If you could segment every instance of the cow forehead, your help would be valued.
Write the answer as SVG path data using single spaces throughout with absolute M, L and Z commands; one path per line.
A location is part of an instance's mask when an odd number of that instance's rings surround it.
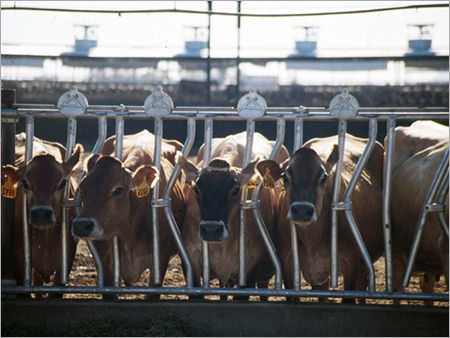
M 118 160 L 114 158 L 110 157 L 101 157 L 96 163 L 94 167 L 80 184 L 80 188 L 83 190 L 94 188 L 96 188 L 99 190 L 102 188 L 107 188 L 111 185 L 115 184 L 123 180 L 127 175 L 130 176 L 122 166 L 122 163 Z
M 26 168 L 25 175 L 29 179 L 40 179 L 38 180 L 44 179 L 43 174 L 47 180 L 52 178 L 59 179 L 64 175 L 64 172 L 61 164 L 51 155 L 46 155 L 38 155 L 34 157 L 29 163 Z
M 311 180 L 311 178 L 315 178 L 317 174 L 323 170 L 322 162 L 320 158 L 314 150 L 307 148 L 301 148 L 294 154 L 289 163 L 287 173 L 292 179 L 294 183 L 306 182 Z
M 230 189 L 237 184 L 237 173 L 233 170 L 222 168 L 214 168 L 206 167 L 201 173 L 196 183 L 197 187 L 205 192 L 209 191 L 213 192 L 219 190 L 221 191 Z

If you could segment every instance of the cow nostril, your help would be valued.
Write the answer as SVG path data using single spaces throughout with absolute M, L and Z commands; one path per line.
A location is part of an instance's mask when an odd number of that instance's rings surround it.
M 36 218 L 37 216 L 37 212 L 35 210 L 31 210 L 30 214 L 32 218 Z
M 45 211 L 45 214 L 44 214 L 46 218 L 51 218 L 52 214 L 53 213 L 49 210 Z
M 297 216 L 299 213 L 299 211 L 297 207 L 291 207 L 291 213 L 295 216 Z
M 314 210 L 315 209 L 311 208 L 307 210 L 306 215 L 311 217 L 312 215 L 313 217 L 314 211 Z

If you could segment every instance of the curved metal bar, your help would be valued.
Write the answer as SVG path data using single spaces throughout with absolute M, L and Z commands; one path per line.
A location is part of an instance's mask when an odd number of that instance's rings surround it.
M 403 287 L 407 287 L 409 283 L 412 271 L 416 256 L 418 251 L 428 212 L 426 206 L 431 203 L 435 196 L 438 190 L 440 183 L 446 174 L 448 175 L 448 166 L 449 150 L 447 149 L 436 174 L 434 178 L 424 202 L 418 221 L 414 238 L 409 255 L 405 272 L 403 279 Z
M 182 238 L 181 233 L 177 224 L 170 205 L 164 207 L 165 214 L 167 218 L 176 243 L 178 249 L 185 266 L 186 280 L 186 284 L 187 288 L 193 288 L 193 273 L 191 260 L 184 245 Z M 195 139 L 195 126 L 196 124 L 195 119 L 191 118 L 187 120 L 187 136 L 182 149 L 182 153 L 184 157 L 188 157 Z M 180 172 L 180 164 L 176 163 L 164 191 L 164 200 L 169 200 L 175 184 Z
M 22 202 L 22 229 L 23 233 L 24 253 L 24 286 L 31 286 L 31 248 L 29 226 L 28 222 L 27 201 L 27 194 L 25 189 L 23 189 Z M 26 116 L 26 139 L 25 162 L 25 166 L 32 159 L 33 155 L 34 128 L 34 118 L 31 116 Z
M 123 116 L 116 116 L 115 132 L 116 136 L 115 145 L 115 156 L 120 160 L 122 160 L 123 147 L 124 127 L 124 120 Z M 119 241 L 118 236 L 114 236 L 113 241 L 113 251 L 114 273 L 114 287 L 120 287 L 121 278 L 120 263 L 120 252 Z
M 241 193 L 241 202 L 239 222 L 239 285 L 241 287 L 246 287 L 246 253 L 245 249 L 246 233 L 245 235 L 246 227 L 245 210 L 241 205 L 246 202 L 248 198 L 248 191 L 247 187 L 243 187 Z M 242 168 L 246 167 L 250 161 L 253 147 L 253 141 L 255 129 L 255 120 L 248 120 L 246 128 L 247 136 L 246 145 L 244 155 Z
M 98 117 L 98 137 L 96 142 L 93 148 L 92 153 L 96 154 L 100 153 L 103 147 L 107 134 L 107 124 L 106 115 L 102 115 Z
M 282 285 L 282 276 L 281 265 L 279 260 L 277 256 L 276 249 L 273 243 L 262 216 L 261 211 L 259 204 L 257 208 L 253 208 L 253 213 L 259 229 L 264 241 L 265 246 L 268 251 L 273 265 L 275 270 L 275 289 L 281 289 Z M 270 159 L 274 160 L 279 153 L 281 149 L 284 140 L 285 134 L 285 121 L 280 118 L 277 122 L 277 137 L 273 148 L 269 158 Z M 262 183 L 260 179 L 257 188 L 253 191 L 252 198 L 252 202 L 258 202 L 262 187 Z
M 438 201 L 437 203 L 443 206 L 443 210 L 439 211 L 438 210 L 438 215 L 440 223 L 445 234 L 446 234 L 447 238 L 449 237 L 449 226 L 444 212 L 445 208 L 445 200 L 448 193 L 449 183 L 449 179 L 448 175 L 446 175 L 438 193 Z
M 97 283 L 98 287 L 103 287 L 104 285 L 104 269 L 102 261 L 97 249 L 95 246 L 94 241 L 88 240 L 87 243 L 89 249 L 96 265 L 97 275 Z
M 293 153 L 301 147 L 303 143 L 303 137 L 304 123 L 303 118 L 299 118 L 295 120 L 294 125 L 294 146 Z
M 332 201 L 332 211 L 331 234 L 331 287 L 338 287 L 338 257 L 337 259 L 338 251 L 338 220 L 337 213 L 338 209 L 334 207 L 338 202 L 340 189 L 344 155 L 345 145 L 345 137 L 347 129 L 347 120 L 339 120 L 338 125 L 338 136 L 339 158 L 336 169 L 334 177 L 334 181 Z
M 382 207 L 384 243 L 385 247 L 385 276 L 386 292 L 393 292 L 392 244 L 391 225 L 391 201 L 392 179 L 392 174 L 395 140 L 395 120 L 390 119 L 387 121 L 386 142 L 385 155 L 383 179 L 383 203 Z
M 210 118 L 206 118 L 204 126 L 204 140 L 203 167 L 207 166 L 211 159 L 212 148 L 213 126 L 213 120 Z M 207 241 L 201 240 L 202 246 L 202 268 L 203 288 L 210 288 L 210 275 L 209 252 L 209 245 Z
M 69 272 L 68 261 L 67 245 L 68 241 L 68 233 L 69 217 L 68 208 L 61 206 L 62 210 L 61 227 L 61 282 L 63 284 L 68 284 L 68 276 Z M 67 161 L 70 157 L 74 148 L 76 140 L 77 122 L 75 118 L 69 117 L 67 121 L 67 134 L 66 151 L 64 161 Z M 63 200 L 67 200 L 70 196 L 70 184 L 66 184 L 64 191 Z
M 160 267 L 159 233 L 158 205 L 152 204 L 151 207 L 152 222 L 153 236 L 153 269 L 152 273 L 153 279 L 153 283 L 156 285 L 160 285 L 162 282 Z M 157 116 L 154 120 L 154 131 L 155 145 L 153 157 L 153 165 L 159 172 L 160 170 L 161 150 L 162 146 L 163 126 L 163 119 Z M 152 191 L 152 201 L 157 201 L 159 198 L 159 184 L 156 184 Z

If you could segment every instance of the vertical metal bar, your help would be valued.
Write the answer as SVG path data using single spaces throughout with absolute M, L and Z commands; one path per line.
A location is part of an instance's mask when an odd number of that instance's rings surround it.
M 68 233 L 69 215 L 68 208 L 61 206 L 62 210 L 61 229 L 61 277 L 61 284 L 68 284 L 68 276 L 69 272 L 68 261 L 67 245 L 68 241 Z M 66 151 L 64 161 L 67 161 L 70 157 L 74 148 L 76 140 L 77 122 L 75 118 L 71 117 L 67 119 L 67 134 Z M 70 184 L 66 184 L 64 191 L 63 200 L 67 200 L 70 196 Z
M 178 249 L 185 266 L 186 280 L 186 284 L 187 288 L 193 288 L 193 273 L 191 260 L 183 243 L 181 233 L 175 219 L 171 209 L 171 205 L 163 207 L 175 240 Z M 182 151 L 183 156 L 188 157 L 191 150 L 195 139 L 195 127 L 196 123 L 194 118 L 189 118 L 187 121 L 187 137 L 184 143 Z M 176 163 L 165 189 L 164 194 L 164 199 L 169 200 L 180 171 L 180 167 L 179 163 Z
M 153 284 L 158 285 L 162 284 L 160 266 L 159 243 L 159 230 L 158 209 L 158 205 L 152 205 L 151 209 L 152 217 L 153 241 Z M 155 145 L 153 159 L 153 165 L 159 172 L 160 168 L 161 153 L 163 130 L 163 120 L 157 116 L 154 121 L 154 129 Z M 152 192 L 152 200 L 155 201 L 159 199 L 159 184 L 156 184 Z
M 367 163 L 375 145 L 377 133 L 377 122 L 374 118 L 369 121 L 369 137 L 366 146 L 357 163 L 350 181 L 344 194 L 344 203 L 351 205 L 351 201 L 356 185 L 360 178 L 363 170 Z M 365 245 L 353 215 L 351 208 L 344 211 L 351 229 L 362 255 L 369 275 L 369 292 L 375 292 L 375 270 L 369 253 Z
M 236 102 L 238 102 L 240 95 L 240 58 L 241 38 L 240 34 L 241 28 L 241 14 L 240 16 L 241 10 L 241 0 L 237 1 L 237 14 L 238 12 L 237 19 L 237 48 L 236 69 Z
M 383 181 L 383 206 L 382 210 L 383 216 L 383 227 L 385 251 L 385 276 L 386 292 L 393 292 L 393 281 L 392 258 L 392 247 L 391 224 L 391 211 L 390 207 L 391 201 L 392 177 L 392 170 L 394 154 L 395 138 L 395 119 L 388 119 L 387 125 L 385 155 Z
M 120 160 L 122 160 L 123 147 L 124 127 L 124 120 L 123 116 L 116 116 L 115 133 L 116 138 L 115 149 L 115 156 Z M 120 263 L 120 252 L 119 241 L 118 236 L 114 236 L 113 241 L 113 251 L 114 273 L 114 287 L 120 287 L 121 278 Z
M 275 288 L 280 290 L 282 287 L 282 276 L 281 265 L 279 260 L 277 256 L 276 250 L 266 226 L 263 219 L 261 212 L 260 206 L 253 209 L 253 213 L 264 242 L 275 270 Z M 279 153 L 281 149 L 284 139 L 285 135 L 285 121 L 282 119 L 277 119 L 277 137 L 273 148 L 269 158 L 273 160 Z M 252 202 L 258 202 L 262 187 L 262 183 L 260 179 L 257 188 L 253 191 L 252 198 Z
M 241 207 L 240 209 L 239 230 L 239 287 L 246 287 L 246 254 L 245 250 L 246 234 L 245 235 L 246 229 L 245 209 Z M 248 120 L 246 128 L 247 136 L 246 145 L 244 155 L 242 168 L 246 167 L 250 161 L 252 153 L 254 133 L 255 131 L 255 120 Z M 248 189 L 244 187 L 241 194 L 241 204 L 247 201 L 248 195 Z
M 447 238 L 449 237 L 449 226 L 445 216 L 444 209 L 445 211 L 445 200 L 446 196 L 448 193 L 449 183 L 449 179 L 448 175 L 446 175 L 438 193 L 438 204 L 442 205 L 443 209 L 444 210 L 438 211 L 438 215 L 440 223 L 445 234 L 446 234 Z
M 440 184 L 446 174 L 448 175 L 446 168 L 448 168 L 449 149 L 447 149 L 437 172 L 434 178 L 424 202 L 419 219 L 408 259 L 405 273 L 403 279 L 403 287 L 407 287 L 409 283 L 412 271 L 416 256 L 418 251 L 428 212 L 427 205 L 431 203 L 435 196 L 438 190 Z
M 206 90 L 206 101 L 208 105 L 209 105 L 211 101 L 210 97 L 211 95 L 211 55 L 210 51 L 211 31 L 211 17 L 212 5 L 212 1 L 207 1 L 208 5 L 208 29 L 207 50 L 207 69 Z
M 298 247 L 298 240 L 296 228 L 295 223 L 291 221 L 290 223 L 291 235 L 291 243 L 293 259 L 293 267 L 294 273 L 293 280 L 294 290 L 299 291 L 301 288 L 301 275 L 299 254 Z M 293 154 L 302 146 L 303 142 L 303 128 L 304 126 L 302 117 L 295 120 L 294 127 L 294 145 Z
M 28 221 L 27 204 L 27 200 L 26 191 L 24 188 L 22 199 L 23 197 L 22 214 L 22 218 L 24 250 L 24 286 L 31 286 L 31 254 L 30 237 Z M 34 118 L 31 116 L 26 116 L 26 142 L 25 161 L 26 165 L 32 159 L 33 155 L 34 126 Z
M 334 176 L 333 197 L 332 202 L 334 206 L 338 203 L 341 181 L 341 177 L 343 165 L 344 152 L 345 148 L 345 136 L 347 129 L 347 120 L 339 120 L 338 125 L 338 136 L 339 158 L 336 168 L 335 177 Z M 332 211 L 331 236 L 331 287 L 338 287 L 338 260 L 337 256 L 338 252 L 338 221 L 337 210 L 333 206 Z
M 99 287 L 104 287 L 104 268 L 103 263 L 96 247 L 94 241 L 89 240 L 87 241 L 88 247 L 96 264 L 97 274 L 97 283 Z M 96 154 L 100 153 L 103 147 L 107 134 L 107 123 L 106 114 L 98 117 L 98 137 L 96 142 L 93 148 L 92 153 Z
M 211 159 L 212 148 L 213 126 L 213 120 L 210 118 L 206 118 L 204 128 L 204 141 L 205 147 L 204 145 L 203 162 L 203 167 L 206 167 L 209 163 Z M 210 280 L 209 250 L 209 246 L 207 241 L 202 240 L 202 270 L 203 284 L 203 288 L 209 288 Z

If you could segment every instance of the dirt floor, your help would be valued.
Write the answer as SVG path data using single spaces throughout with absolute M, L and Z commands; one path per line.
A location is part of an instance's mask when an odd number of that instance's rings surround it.
M 76 256 L 72 270 L 70 274 L 70 286 L 96 286 L 96 271 L 93 259 L 85 241 L 81 241 L 78 245 Z M 171 259 L 170 263 L 163 282 L 163 286 L 184 286 L 185 282 L 180 259 L 177 255 Z M 380 258 L 375 264 L 376 274 L 376 291 L 384 291 L 385 287 L 384 258 Z M 410 285 L 406 291 L 409 292 L 420 292 L 420 276 L 413 276 Z M 444 293 L 448 291 L 445 284 L 445 278 L 442 276 L 435 287 L 435 292 L 440 293 Z M 89 294 L 71 294 L 63 296 L 66 298 L 101 298 L 101 295 Z M 150 273 L 147 269 L 136 284 L 138 286 L 146 286 L 150 277 Z M 392 300 L 374 300 L 368 299 L 367 304 L 392 304 Z M 119 299 L 145 299 L 144 295 L 120 295 Z M 187 296 L 169 295 L 163 295 L 162 299 L 187 299 Z M 424 305 L 424 301 L 411 301 L 403 300 L 400 304 L 419 305 Z M 284 301 L 285 297 L 269 297 L 269 301 Z M 302 277 L 302 289 L 312 289 Z M 434 306 L 444 306 L 448 307 L 448 302 L 434 302 Z M 318 298 L 302 298 L 302 301 L 309 302 L 315 302 Z M 216 278 L 211 281 L 211 287 L 219 287 L 218 282 Z M 343 285 L 342 277 L 339 277 L 339 285 L 338 289 L 343 290 Z M 259 301 L 259 296 L 252 296 L 249 301 Z M 218 300 L 220 296 L 206 296 L 211 300 Z M 274 278 L 272 278 L 269 288 L 274 288 Z M 340 302 L 340 299 L 331 299 L 330 302 Z

